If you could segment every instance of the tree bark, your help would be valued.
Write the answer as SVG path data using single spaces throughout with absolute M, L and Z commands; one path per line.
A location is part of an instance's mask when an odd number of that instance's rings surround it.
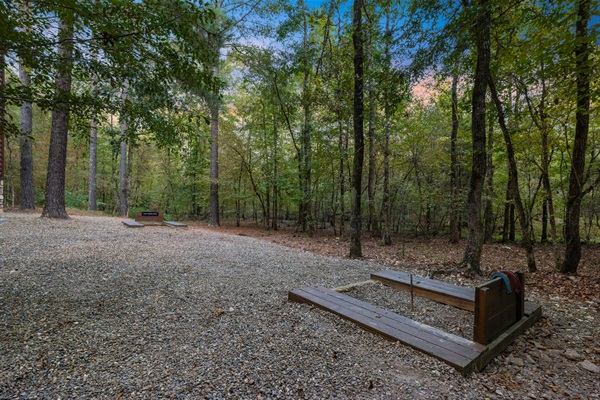
M 364 97 L 363 86 L 363 47 L 362 14 L 363 0 L 354 0 L 353 7 L 353 36 L 354 58 L 354 89 L 353 112 L 354 146 L 353 174 L 352 185 L 352 211 L 350 227 L 351 228 L 350 247 L 350 257 L 362 257 L 361 228 L 362 228 L 361 211 L 362 174 L 364 158 L 364 106 L 363 101 Z
M 589 131 L 590 91 L 590 78 L 591 72 L 590 49 L 588 29 L 588 24 L 590 20 L 590 0 L 578 0 L 578 5 L 575 41 L 575 63 L 577 94 L 577 102 L 575 136 L 573 144 L 573 150 L 566 210 L 564 234 L 566 243 L 564 257 L 559 267 L 561 273 L 576 274 L 581 257 L 580 228 L 580 217 L 581 201 L 584 194 L 584 188 L 585 158 Z
M 367 83 L 367 87 L 369 106 L 369 111 L 368 130 L 367 134 L 369 146 L 368 157 L 368 194 L 369 210 L 368 229 L 371 233 L 373 237 L 378 237 L 381 235 L 378 221 L 376 220 L 375 203 L 375 159 L 376 155 L 375 150 L 375 122 L 376 114 L 375 93 L 373 85 L 373 78 L 372 73 L 368 73 Z M 367 68 L 373 70 L 372 41 L 371 27 L 366 30 L 367 38 L 367 51 L 366 55 L 367 63 Z
M 462 265 L 467 267 L 472 273 L 481 274 L 480 263 L 484 237 L 481 209 L 482 195 L 486 171 L 486 97 L 490 56 L 490 24 L 491 16 L 488 0 L 480 0 L 475 32 L 477 45 L 477 60 L 472 99 L 472 165 L 470 183 L 467 204 L 468 232 L 467 239 Z
M 494 185 L 493 181 L 494 177 L 494 167 L 492 153 L 493 155 L 493 129 L 494 123 L 493 118 L 489 118 L 487 138 L 487 163 L 486 167 L 487 171 L 486 175 L 485 184 L 484 221 L 484 243 L 489 243 L 492 241 L 494 228 L 493 207 L 494 189 Z
M 384 106 L 385 122 L 385 130 L 384 157 L 383 161 L 384 167 L 383 198 L 382 205 L 384 224 L 382 235 L 382 241 L 384 245 L 388 246 L 392 244 L 391 235 L 391 227 L 390 186 L 389 182 L 390 168 L 389 164 L 390 150 L 391 122 L 390 97 L 390 91 L 387 85 L 384 94 L 385 102 Z M 389 69 L 391 65 L 390 44 L 391 37 L 389 8 L 386 8 L 385 58 L 386 62 L 385 67 L 389 76 Z
M 303 123 L 301 141 L 302 156 L 301 159 L 301 177 L 302 203 L 299 211 L 300 224 L 303 231 L 314 232 L 314 225 L 311 214 L 311 177 L 312 163 L 311 124 L 311 118 L 309 90 L 310 65 L 308 51 L 308 17 L 305 3 L 302 0 L 301 4 L 303 16 L 303 79 L 302 91 Z
M 51 130 L 44 207 L 41 217 L 69 219 L 65 207 L 65 180 L 68 134 L 68 129 L 70 113 L 70 102 L 69 98 L 71 90 L 73 58 L 74 16 L 71 11 L 70 15 L 61 16 L 58 32 L 58 46 L 57 50 L 58 56 L 61 61 L 58 68 L 55 81 L 56 87 L 56 104 L 52 114 L 52 126 Z
M 219 211 L 219 148 L 218 144 L 219 128 L 219 104 L 220 90 L 216 82 L 213 88 L 213 92 L 208 95 L 208 103 L 210 111 L 210 135 L 211 139 L 210 144 L 210 194 L 209 217 L 209 226 L 220 226 Z M 213 67 L 213 76 L 217 81 L 220 71 L 219 63 L 221 44 L 220 36 L 214 33 L 209 33 L 209 45 L 211 46 Z
M 338 114 L 339 134 L 339 153 L 340 165 L 339 169 L 340 189 L 340 236 L 344 236 L 345 224 L 345 204 L 346 182 L 346 175 L 344 169 L 346 164 L 344 163 L 348 146 L 348 136 L 343 126 L 341 114 Z
M 93 115 L 90 121 L 89 169 L 89 178 L 88 211 L 97 211 L 97 149 L 98 127 L 97 116 Z M 98 79 L 95 73 L 92 76 L 92 86 L 91 91 L 93 96 L 96 96 L 97 81 Z M 95 47 L 92 47 L 92 60 L 97 61 L 97 51 Z
M 23 102 L 21 109 L 21 126 L 20 149 L 20 181 L 21 191 L 20 208 L 24 210 L 31 210 L 35 209 L 35 198 L 34 185 L 33 162 L 32 137 L 32 104 L 29 102 Z
M 526 256 L 529 272 L 535 272 L 537 269 L 529 228 L 529 221 L 521 198 L 518 180 L 518 171 L 516 162 L 514 149 L 510 135 L 505 120 L 503 108 L 496 89 L 494 80 L 492 79 L 491 75 L 488 71 L 488 83 L 490 90 L 492 99 L 496 107 L 498 116 L 498 120 L 506 145 L 509 168 L 509 181 L 510 189 L 519 220 L 522 238 L 521 241 L 526 252 Z
M 278 230 L 278 168 L 278 138 L 277 123 L 275 114 L 275 110 L 273 110 L 273 181 L 272 192 L 273 204 L 272 219 L 271 228 L 274 230 Z
M 4 152 L 5 130 L 5 102 L 4 98 L 5 84 L 5 53 L 3 44 L 0 48 L 0 214 L 3 214 L 4 202 L 4 182 L 5 160 Z M 2 39 L 0 39 L 0 44 L 2 44 Z
M 127 97 L 127 83 L 125 83 L 123 89 L 121 97 L 123 110 L 120 115 L 120 162 L 119 166 L 120 176 L 120 189 L 119 193 L 120 213 L 121 216 L 128 216 L 128 193 L 127 166 L 127 125 L 126 116 L 124 110 L 125 104 Z
M 459 218 L 458 211 L 459 206 L 458 197 L 459 192 L 458 187 L 458 133 L 459 129 L 458 110 L 458 99 L 457 88 L 459 76 L 458 73 L 458 63 L 457 63 L 453 74 L 451 87 L 452 107 L 452 128 L 450 142 L 451 149 L 450 181 L 450 189 L 451 193 L 450 200 L 449 231 L 449 243 L 458 243 L 460 236 L 460 228 L 458 222 Z
M 20 149 L 20 186 L 21 190 L 20 209 L 29 210 L 35 209 L 34 176 L 33 169 L 32 132 L 33 119 L 32 108 L 32 103 L 28 100 L 23 100 L 21 107 L 21 126 Z M 22 58 L 19 64 L 19 73 L 21 85 L 27 92 L 31 85 L 31 80 L 25 62 Z M 20 10 L 26 13 L 29 7 L 29 2 L 23 1 L 20 5 Z

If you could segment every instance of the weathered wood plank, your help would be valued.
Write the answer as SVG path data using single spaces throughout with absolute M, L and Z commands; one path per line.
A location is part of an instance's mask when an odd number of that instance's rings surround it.
M 501 353 L 519 336 L 527 329 L 535 324 L 542 316 L 542 308 L 538 304 L 530 303 L 531 306 L 530 311 L 532 311 L 519 321 L 510 327 L 504 332 L 490 343 L 486 346 L 486 351 L 482 352 L 475 362 L 471 365 L 474 371 L 480 371 L 484 369 L 486 365 L 490 363 L 493 359 Z M 470 372 L 469 370 L 464 373 Z
M 174 221 L 164 221 L 163 224 L 169 227 L 176 228 L 187 228 L 188 225 L 186 224 Z
M 475 308 L 475 288 L 465 287 L 422 277 L 418 277 L 421 288 L 414 287 L 414 293 L 416 294 L 444 304 L 450 305 L 473 312 Z M 376 280 L 396 289 L 410 292 L 410 275 L 402 272 L 390 270 L 387 270 L 371 274 L 371 279 Z M 540 306 L 530 301 L 524 301 L 523 308 L 524 315 L 528 316 Z M 452 296 L 445 296 L 446 291 L 452 293 L 453 287 L 461 290 L 459 296 L 464 301 L 456 301 L 452 304 L 447 300 L 452 300 Z M 420 290 L 428 281 L 439 282 L 443 284 L 432 285 L 427 286 L 429 290 Z M 442 292 L 436 296 L 433 290 L 439 289 Z M 524 298 L 524 289 L 521 294 L 521 298 Z
M 410 319 L 323 287 L 310 287 L 296 290 L 289 292 L 289 300 L 312 304 L 317 306 L 358 324 L 364 329 L 383 336 L 391 340 L 398 341 L 439 359 L 461 371 L 472 368 L 472 364 L 485 349 L 485 347 L 465 339 L 416 322 Z
M 475 319 L 473 340 L 482 344 L 487 344 L 493 340 L 508 328 L 519 320 L 519 314 L 521 293 L 516 293 L 513 289 L 509 294 L 504 282 L 501 278 L 497 278 L 476 287 L 476 294 Z
M 436 280 L 426 278 L 414 275 L 413 278 L 413 291 L 416 295 L 430 299 L 440 303 L 453 306 L 470 311 L 474 311 L 475 303 L 475 289 L 456 285 Z M 390 270 L 386 270 L 371 274 L 371 279 L 379 281 L 398 290 L 411 291 L 410 282 L 410 275 L 402 272 Z
M 133 228 L 137 228 L 144 227 L 144 224 L 131 220 L 124 220 L 123 223 L 124 224 L 128 227 Z

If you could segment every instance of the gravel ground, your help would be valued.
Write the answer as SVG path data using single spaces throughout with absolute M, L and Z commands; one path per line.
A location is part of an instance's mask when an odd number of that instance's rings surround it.
M 165 227 L 126 228 L 118 218 L 77 216 L 67 221 L 44 220 L 33 214 L 5 213 L 6 222 L 0 223 L 0 399 L 56 399 L 153 399 L 166 398 L 205 399 L 332 398 L 368 399 L 491 398 L 600 398 L 598 306 L 545 307 L 546 317 L 517 340 L 483 372 L 464 377 L 450 367 L 416 351 L 364 331 L 330 313 L 287 301 L 288 290 L 314 284 L 335 287 L 367 279 L 370 273 L 387 267 L 371 262 L 319 256 L 256 239 L 197 229 L 173 229 Z M 405 295 L 372 283 L 347 293 L 468 338 L 473 317 L 464 312 L 419 299 L 413 312 Z

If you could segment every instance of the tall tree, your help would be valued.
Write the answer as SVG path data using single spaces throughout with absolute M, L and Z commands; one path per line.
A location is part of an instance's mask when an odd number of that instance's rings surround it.
M 35 209 L 34 176 L 33 169 L 32 134 L 33 119 L 32 106 L 30 98 L 29 91 L 31 84 L 31 79 L 25 59 L 21 58 L 19 64 L 19 71 L 20 81 L 24 92 L 28 94 L 21 104 L 21 120 L 20 153 L 20 187 L 21 191 L 20 208 L 26 210 Z M 20 9 L 23 14 L 29 13 L 29 1 L 22 1 L 20 4 Z M 32 29 L 29 27 L 21 30 Z
M 303 76 L 302 87 L 302 96 L 303 122 L 301 140 L 301 159 L 300 174 L 302 193 L 303 194 L 300 209 L 300 224 L 303 231 L 308 231 L 312 232 L 314 228 L 311 215 L 311 202 L 312 152 L 311 133 L 312 129 L 311 122 L 311 103 L 309 83 L 312 68 L 309 53 L 309 33 L 308 10 L 304 0 L 300 0 L 300 5 L 302 9 L 303 38 L 302 63 Z
M 368 225 L 367 229 L 371 232 L 372 236 L 376 237 L 380 236 L 380 231 L 378 221 L 376 221 L 375 204 L 375 177 L 376 179 L 375 162 L 376 155 L 375 148 L 376 109 L 374 79 L 374 59 L 373 28 L 372 24 L 368 24 L 365 30 L 366 38 L 366 50 L 365 59 L 366 63 L 367 87 L 369 110 L 368 127 L 367 131 L 368 149 L 368 166 L 367 185 L 369 212 Z
M 88 211 L 97 211 L 97 183 L 98 145 L 98 118 L 97 114 L 93 112 L 90 121 L 89 144 L 89 178 L 88 201 Z M 94 70 L 91 75 L 91 96 L 96 97 L 98 94 L 98 75 Z M 97 46 L 91 46 L 91 57 L 92 65 L 98 61 L 98 50 Z
M 390 192 L 390 167 L 389 163 L 390 153 L 391 121 L 392 112 L 391 107 L 391 95 L 389 85 L 386 85 L 384 91 L 385 140 L 384 145 L 384 172 L 383 195 L 382 209 L 384 220 L 384 225 L 382 233 L 382 240 L 383 244 L 388 246 L 392 244 L 391 235 L 391 215 Z M 385 61 L 384 68 L 386 77 L 390 75 L 391 65 L 391 39 L 392 33 L 390 29 L 390 8 L 386 6 L 385 45 Z
M 535 272 L 537 269 L 529 227 L 529 220 L 525 211 L 519 188 L 518 171 L 513 144 L 505 119 L 504 110 L 497 91 L 494 80 L 492 78 L 491 73 L 488 72 L 488 83 L 490 90 L 492 99 L 496 107 L 498 116 L 498 121 L 505 141 L 507 153 L 509 170 L 509 188 L 519 219 L 522 237 L 521 242 L 525 250 L 529 272 Z
M 119 193 L 120 207 L 119 206 L 121 216 L 126 216 L 128 213 L 128 205 L 129 187 L 128 189 L 127 146 L 128 141 L 127 132 L 128 123 L 127 125 L 126 107 L 128 86 L 126 81 L 122 90 L 121 97 L 123 103 L 120 115 L 120 162 L 119 166 L 120 176 L 120 189 Z
M 490 58 L 490 32 L 491 14 L 488 0 L 479 0 L 478 5 L 471 8 L 476 11 L 475 33 L 477 56 L 475 75 L 472 97 L 471 135 L 472 139 L 472 162 L 470 182 L 467 203 L 467 216 L 468 228 L 467 241 L 463 259 L 461 264 L 466 267 L 472 272 L 477 274 L 481 273 L 480 264 L 484 235 L 481 213 L 482 203 L 482 195 L 486 172 L 486 94 L 487 90 Z
M 459 191 L 458 188 L 458 138 L 459 125 L 458 112 L 458 89 L 457 91 L 459 77 L 458 62 L 456 62 L 453 73 L 451 87 L 451 99 L 452 103 L 451 107 L 452 121 L 452 125 L 450 143 L 450 156 L 451 160 L 450 167 L 450 191 L 451 197 L 450 202 L 449 229 L 449 239 L 450 243 L 458 243 L 460 237 L 459 214 L 459 204 L 457 200 Z
M 34 180 L 33 165 L 32 134 L 33 120 L 32 104 L 30 100 L 26 99 L 21 106 L 21 125 L 20 148 L 20 187 L 21 191 L 20 208 L 26 210 L 35 208 Z M 27 71 L 27 67 L 21 62 L 19 66 L 20 79 L 21 83 L 26 90 L 31 84 L 31 79 Z
M 223 43 L 223 33 L 216 23 L 217 27 L 215 31 L 210 31 L 207 33 L 210 52 L 210 64 L 213 72 L 214 82 L 211 92 L 207 94 L 207 102 L 209 107 L 210 119 L 210 194 L 209 217 L 209 226 L 220 226 L 219 209 L 219 118 L 220 96 L 219 80 L 220 68 L 220 56 Z M 220 2 L 216 1 L 217 7 Z
M 362 257 L 362 251 L 361 234 L 362 229 L 361 206 L 362 184 L 362 175 L 364 159 L 364 117 L 363 62 L 364 58 L 363 51 L 363 40 L 362 17 L 363 0 L 354 0 L 353 7 L 353 31 L 352 35 L 353 39 L 354 55 L 354 89 L 353 112 L 354 146 L 354 153 L 352 183 L 352 210 L 350 226 L 351 230 L 350 245 L 350 257 Z
M 576 274 L 581 257 L 580 228 L 581 201 L 585 193 L 584 189 L 585 179 L 585 162 L 589 128 L 590 96 L 591 98 L 590 81 L 592 68 L 590 36 L 588 32 L 588 26 L 590 19 L 590 8 L 591 0 L 577 0 L 577 10 L 574 53 L 575 57 L 576 91 L 576 117 L 575 136 L 572 148 L 572 159 L 566 208 L 564 233 L 566 246 L 563 260 L 559 267 L 560 272 Z
M 4 177 L 5 163 L 4 154 L 5 156 L 4 148 L 5 134 L 6 130 L 5 111 L 5 50 L 4 41 L 0 38 L 0 213 L 3 213 L 4 203 Z
M 57 52 L 59 60 L 56 73 L 55 86 L 56 101 L 52 115 L 52 124 L 50 141 L 44 206 L 42 216 L 52 218 L 68 218 L 65 208 L 65 177 L 67 153 L 68 129 L 70 114 L 70 100 L 72 80 L 73 54 L 74 42 L 73 44 L 75 16 L 73 12 L 66 10 L 61 13 L 58 31 L 58 43 Z

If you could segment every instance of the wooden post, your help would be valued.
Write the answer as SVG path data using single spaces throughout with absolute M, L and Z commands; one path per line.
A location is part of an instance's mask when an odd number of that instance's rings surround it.
M 517 321 L 519 321 L 525 314 L 524 308 L 525 302 L 525 273 L 521 271 L 516 271 L 515 273 L 517 276 L 520 282 L 521 286 L 521 291 L 517 299 Z
M 475 298 L 475 313 L 474 330 L 473 341 L 484 345 L 488 345 L 488 337 L 487 326 L 488 322 L 487 303 L 487 294 L 489 289 L 486 287 L 484 288 L 476 287 Z
M 411 312 L 414 311 L 414 299 L 413 282 L 413 276 L 414 275 L 410 274 L 410 285 L 411 303 Z

